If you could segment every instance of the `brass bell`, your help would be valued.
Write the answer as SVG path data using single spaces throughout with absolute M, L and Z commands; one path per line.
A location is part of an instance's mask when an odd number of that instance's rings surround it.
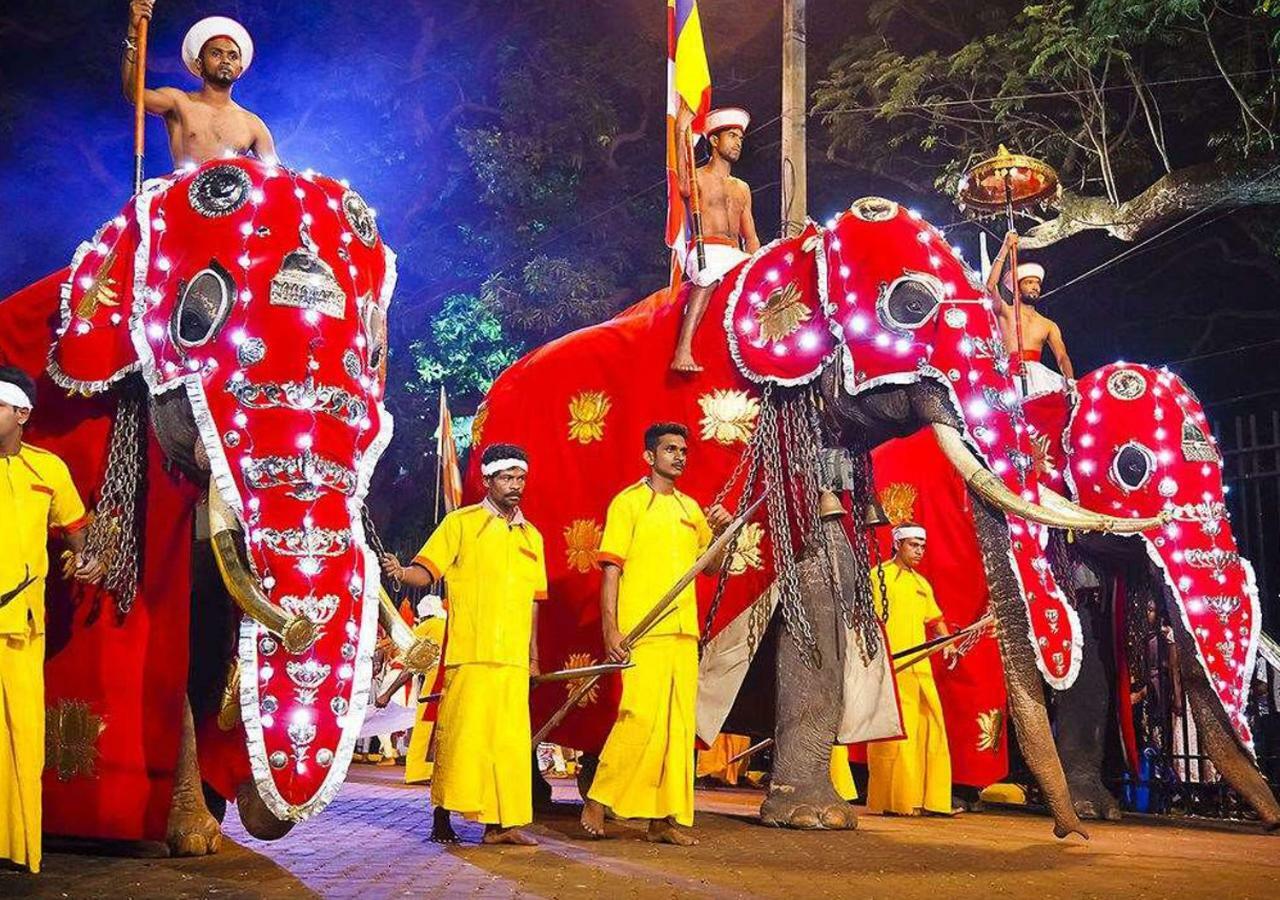
M 842 517 L 849 514 L 836 492 L 825 490 L 820 493 L 819 508 L 819 519 L 830 519 Z

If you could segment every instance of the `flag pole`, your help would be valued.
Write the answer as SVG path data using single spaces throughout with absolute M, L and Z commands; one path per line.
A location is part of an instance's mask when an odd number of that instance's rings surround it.
M 690 128 L 689 137 L 685 149 L 688 160 L 688 168 L 690 175 L 690 195 L 691 215 L 697 262 L 700 273 L 706 267 L 700 195 L 697 176 L 693 134 Z
M 445 389 L 442 383 L 440 390 L 440 397 L 438 417 L 437 440 L 437 464 L 435 491 L 434 518 L 437 525 L 441 521 L 442 489 L 444 463 L 443 454 L 444 428 L 444 418 L 446 406 L 446 398 Z
M 144 98 L 149 25 L 149 17 L 142 17 L 138 23 L 136 37 L 136 49 L 134 81 L 134 145 L 135 151 L 133 189 L 135 195 L 141 192 L 144 174 L 145 122 L 145 103 Z

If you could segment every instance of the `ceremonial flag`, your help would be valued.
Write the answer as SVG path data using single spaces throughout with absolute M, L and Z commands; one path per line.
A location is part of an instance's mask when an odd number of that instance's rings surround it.
M 460 472 L 456 443 L 453 432 L 451 418 L 448 407 L 445 389 L 441 386 L 440 394 L 439 421 L 437 433 L 437 454 L 439 467 L 437 492 L 438 496 L 437 510 L 442 500 L 445 513 L 451 512 L 461 506 L 462 496 L 462 480 Z
M 682 101 L 695 113 L 693 128 L 695 132 L 702 128 L 711 104 L 711 84 L 697 0 L 667 0 L 668 50 L 667 151 L 668 211 L 665 234 L 666 242 L 672 249 L 672 286 L 678 284 L 683 275 L 682 264 L 690 236 L 684 200 L 680 193 L 677 171 L 677 153 L 688 153 L 688 148 L 677 146 L 676 121 Z

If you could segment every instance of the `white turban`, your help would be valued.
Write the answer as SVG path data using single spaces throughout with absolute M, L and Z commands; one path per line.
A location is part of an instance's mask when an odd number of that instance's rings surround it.
M 1046 273 L 1044 267 L 1036 263 L 1024 263 L 1017 266 L 1016 274 L 1019 282 L 1026 278 L 1033 277 L 1043 281 Z M 1011 291 L 1013 286 L 1011 273 L 1006 273 L 1004 280 L 1005 288 Z
M 33 403 L 24 390 L 16 384 L 10 382 L 0 381 L 0 402 L 21 409 L 33 409 Z
M 707 114 L 703 131 L 704 136 L 709 137 L 719 131 L 730 128 L 739 128 L 745 132 L 750 122 L 750 114 L 745 110 L 738 107 L 726 107 L 712 110 Z
M 915 539 L 926 540 L 926 531 L 924 527 L 917 525 L 901 525 L 894 528 L 892 534 L 895 543 L 908 539 Z
M 196 76 L 200 77 L 199 57 L 203 48 L 208 41 L 218 37 L 227 37 L 235 43 L 240 51 L 243 70 L 247 70 L 252 62 L 254 54 L 253 42 L 247 30 L 235 20 L 221 16 L 209 16 L 194 24 L 187 33 L 182 43 L 182 57 L 187 68 Z

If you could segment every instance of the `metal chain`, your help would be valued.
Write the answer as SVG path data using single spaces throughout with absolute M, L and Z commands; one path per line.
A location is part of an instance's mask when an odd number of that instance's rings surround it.
M 139 567 L 138 505 L 146 458 L 144 439 L 146 393 L 138 381 L 130 380 L 122 387 L 111 432 L 104 480 L 95 509 L 95 516 L 86 533 L 85 552 L 98 558 L 107 567 L 102 586 L 115 597 L 120 615 L 128 614 L 136 598 Z
M 871 659 L 876 656 L 883 642 L 880 623 L 887 621 L 888 612 L 887 593 L 882 555 L 879 543 L 866 520 L 867 511 L 875 494 L 875 485 L 870 452 L 863 448 L 851 454 L 854 489 L 854 551 L 858 558 L 869 560 L 878 581 L 880 609 L 876 609 L 876 595 L 872 588 L 870 578 L 858 585 L 857 603 L 859 608 L 858 629 L 863 644 L 868 647 Z

